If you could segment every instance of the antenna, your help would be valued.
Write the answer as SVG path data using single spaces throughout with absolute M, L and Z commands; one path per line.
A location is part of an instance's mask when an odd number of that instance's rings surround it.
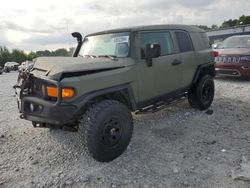
M 66 26 L 68 39 L 68 45 L 70 49 L 70 45 L 71 41 L 70 43 L 71 39 L 69 29 L 69 20 L 70 19 L 66 18 Z

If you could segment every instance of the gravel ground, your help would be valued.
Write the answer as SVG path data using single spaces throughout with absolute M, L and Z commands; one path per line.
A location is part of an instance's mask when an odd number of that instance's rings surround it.
M 152 114 L 134 115 L 134 131 L 132 141 L 125 153 L 115 160 L 108 163 L 101 163 L 94 160 L 88 155 L 85 148 L 79 142 L 74 133 L 56 130 L 33 128 L 29 121 L 20 120 L 12 87 L 16 81 L 17 73 L 11 73 L 0 75 L 0 178 L 0 187 L 129 187 L 171 187 L 175 188 L 184 187 L 210 188 L 215 187 L 230 188 L 235 187 L 250 188 L 250 183 L 245 181 L 237 181 L 232 179 L 232 170 L 238 167 L 243 158 L 250 159 L 250 82 L 236 79 L 216 79 L 216 93 L 214 102 L 210 109 L 214 110 L 212 115 L 192 109 L 186 101 Z

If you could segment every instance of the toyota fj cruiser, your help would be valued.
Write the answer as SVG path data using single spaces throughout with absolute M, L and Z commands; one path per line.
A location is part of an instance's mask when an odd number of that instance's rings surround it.
M 83 39 L 80 33 L 71 33 L 79 42 L 72 57 L 41 57 L 37 59 L 31 72 L 21 72 L 19 83 L 15 86 L 21 118 L 32 121 L 34 127 L 60 128 L 78 131 L 86 143 L 89 152 L 93 158 L 99 161 L 110 161 L 122 154 L 131 140 L 133 128 L 133 121 L 131 113 L 155 112 L 168 104 L 181 99 L 187 98 L 192 107 L 201 110 L 208 109 L 214 98 L 214 59 L 208 38 L 203 30 L 191 26 L 181 25 L 155 25 L 111 30 L 90 34 Z

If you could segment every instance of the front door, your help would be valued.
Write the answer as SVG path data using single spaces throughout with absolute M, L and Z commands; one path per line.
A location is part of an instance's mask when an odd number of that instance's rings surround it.
M 171 32 L 167 31 L 146 31 L 140 33 L 141 61 L 136 65 L 138 66 L 139 92 L 139 100 L 144 101 L 155 98 L 160 97 L 166 94 L 176 90 L 181 86 L 182 72 L 182 65 L 180 59 L 180 55 L 176 53 L 175 47 L 173 43 Z M 153 63 L 151 67 L 148 67 L 145 60 L 145 50 L 146 44 L 151 44 L 156 43 L 160 44 L 161 48 L 161 55 L 157 58 L 153 58 Z

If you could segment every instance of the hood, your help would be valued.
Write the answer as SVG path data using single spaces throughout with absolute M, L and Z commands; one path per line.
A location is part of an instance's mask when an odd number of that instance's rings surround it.
M 219 52 L 219 55 L 245 55 L 243 56 L 248 55 L 250 56 L 250 48 L 227 48 L 223 49 L 216 49 L 214 50 Z
M 120 59 L 116 60 L 112 60 L 108 58 L 98 58 L 90 59 L 92 58 L 72 57 L 39 57 L 41 58 L 37 58 L 32 72 L 34 73 L 34 74 L 39 72 L 39 74 L 43 76 L 48 76 L 57 79 L 61 77 L 63 73 L 80 73 L 85 74 L 83 73 L 88 72 L 87 74 L 92 71 L 93 72 L 103 71 L 121 68 L 128 66 L 130 66 L 134 64 L 132 60 L 129 58 Z

